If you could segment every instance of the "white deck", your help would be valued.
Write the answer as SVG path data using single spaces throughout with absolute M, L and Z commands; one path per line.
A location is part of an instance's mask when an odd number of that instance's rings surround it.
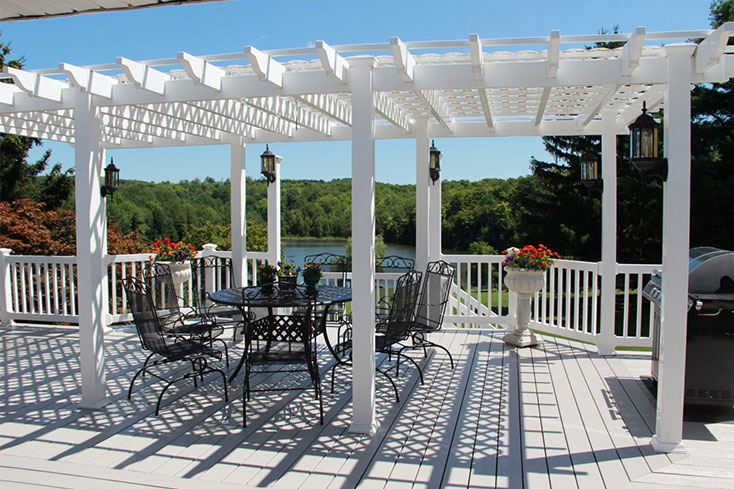
M 424 361 L 426 382 L 422 387 L 413 372 L 400 380 L 402 403 L 394 404 L 388 385 L 378 385 L 379 432 L 373 437 L 350 434 L 350 377 L 343 370 L 333 395 L 325 378 L 325 426 L 318 425 L 317 405 L 309 393 L 258 393 L 248 407 L 250 425 L 242 429 L 242 376 L 230 388 L 230 402 L 225 404 L 220 381 L 212 376 L 209 383 L 193 392 L 188 385 L 170 389 L 159 417 L 152 416 L 160 383 L 139 384 L 130 402 L 125 398 L 128 382 L 144 357 L 132 330 L 119 330 L 108 335 L 108 383 L 114 401 L 101 411 L 84 412 L 74 409 L 80 396 L 77 334 L 72 331 L 17 328 L 0 330 L 3 376 L 0 391 L 2 422 L 0 429 L 0 487 L 122 488 L 315 487 L 326 489 L 357 486 L 366 488 L 451 487 L 555 488 L 734 487 L 734 424 L 685 422 L 684 439 L 691 456 L 655 454 L 648 445 L 654 420 L 654 403 L 638 376 L 649 371 L 648 355 L 632 354 L 603 359 L 588 351 L 584 344 L 548 339 L 542 348 L 518 350 L 505 348 L 498 333 L 471 331 L 445 332 L 435 338 L 453 351 L 458 365 L 452 372 L 445 357 L 437 352 Z M 286 376 L 275 374 L 258 380 L 268 383 Z M 238 359 L 242 348 L 233 348 L 232 358 Z M 284 381 L 301 382 L 293 375 Z

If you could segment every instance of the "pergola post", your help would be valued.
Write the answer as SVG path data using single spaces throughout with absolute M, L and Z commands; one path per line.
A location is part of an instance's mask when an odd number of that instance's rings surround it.
M 268 244 L 267 259 L 270 264 L 275 264 L 280 261 L 281 253 L 281 192 L 280 167 L 281 157 L 276 157 L 275 164 L 275 181 L 268 185 L 267 196 L 268 201 L 267 214 Z
M 430 181 L 428 167 L 429 155 L 428 118 L 421 118 L 416 120 L 414 127 L 414 131 L 416 138 L 416 239 L 416 261 L 415 266 L 416 270 L 425 270 L 426 266 L 429 260 L 429 195 Z
M 436 261 L 442 259 L 442 194 L 441 189 L 442 181 L 440 177 L 436 182 L 429 185 L 429 242 L 428 257 L 429 261 Z
M 690 210 L 691 117 L 690 98 L 692 71 L 692 55 L 695 49 L 694 45 L 674 44 L 666 46 L 668 83 L 664 101 L 664 153 L 668 160 L 669 168 L 668 178 L 663 187 L 663 251 L 660 356 L 655 434 L 650 442 L 657 452 L 685 452 L 682 443 L 682 435 L 686 354 Z
M 104 290 L 107 284 L 107 272 L 105 264 L 107 245 L 106 201 L 101 195 L 101 182 L 105 153 L 100 144 L 100 127 L 90 95 L 80 91 L 76 95 L 74 114 L 75 160 L 75 193 L 78 302 L 82 399 L 79 406 L 83 408 L 97 409 L 108 403 L 105 375 L 104 329 L 108 312 L 107 295 Z
M 349 76 L 352 98 L 352 284 L 353 296 L 352 304 L 353 332 L 353 419 L 350 428 L 351 432 L 374 434 L 378 428 L 375 413 L 375 278 L 375 159 L 374 114 L 372 83 L 372 70 L 377 60 L 371 56 L 350 58 Z
M 602 117 L 603 123 L 603 132 L 601 136 L 602 153 L 601 158 L 603 187 L 602 200 L 602 216 L 601 271 L 601 304 L 600 331 L 596 342 L 597 350 L 600 355 L 614 355 L 616 352 L 614 344 L 615 324 L 616 278 L 617 255 L 616 253 L 617 243 L 617 133 L 615 121 L 616 115 L 612 113 L 603 113 Z
M 239 138 L 230 144 L 231 165 L 230 188 L 231 238 L 232 262 L 235 286 L 245 286 L 247 277 L 246 256 L 246 144 Z

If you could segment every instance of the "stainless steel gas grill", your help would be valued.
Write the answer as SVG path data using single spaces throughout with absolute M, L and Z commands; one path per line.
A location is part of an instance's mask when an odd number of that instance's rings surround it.
M 734 405 L 734 252 L 710 247 L 692 248 L 689 253 L 689 267 L 685 401 L 688 404 Z M 657 382 L 660 351 L 660 312 L 662 293 L 662 272 L 656 271 L 643 289 L 643 296 L 655 305 L 652 332 L 653 347 L 651 372 L 653 379 Z

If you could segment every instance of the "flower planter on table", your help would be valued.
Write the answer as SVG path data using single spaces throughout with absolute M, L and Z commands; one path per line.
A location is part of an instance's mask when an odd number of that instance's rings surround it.
M 542 343 L 542 340 L 538 337 L 528 328 L 530 317 L 530 302 L 533 295 L 537 292 L 542 289 L 545 284 L 545 271 L 541 270 L 532 270 L 508 267 L 505 271 L 504 283 L 510 291 L 515 292 L 518 296 L 516 311 L 517 324 L 514 330 L 506 334 L 503 338 L 504 342 L 511 345 L 521 347 L 533 346 Z
M 294 291 L 297 285 L 297 275 L 283 275 L 278 278 L 280 290 L 285 292 Z

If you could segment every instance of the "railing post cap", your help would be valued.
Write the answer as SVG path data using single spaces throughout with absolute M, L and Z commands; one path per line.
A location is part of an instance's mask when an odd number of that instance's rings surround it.
M 0 248 L 0 255 L 4 255 L 7 256 L 11 254 L 12 253 L 12 249 L 8 248 Z
M 217 247 L 217 245 L 215 244 L 209 243 L 202 245 L 202 249 L 205 251 L 216 251 Z

